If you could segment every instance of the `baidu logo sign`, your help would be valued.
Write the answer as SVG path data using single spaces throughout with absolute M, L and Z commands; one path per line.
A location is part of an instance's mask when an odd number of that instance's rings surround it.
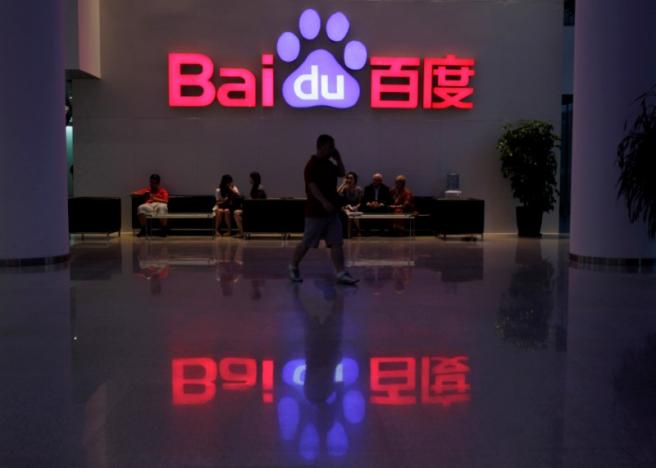
M 369 56 L 369 52 L 363 43 L 357 40 L 347 40 L 350 30 L 350 22 L 344 13 L 336 12 L 329 16 L 322 30 L 322 19 L 315 9 L 307 9 L 300 14 L 297 31 L 285 31 L 279 37 L 275 48 L 279 60 L 293 65 L 296 69 L 282 82 L 282 97 L 289 106 L 295 108 L 327 107 L 344 110 L 354 106 L 361 100 L 361 85 L 352 73 L 370 67 L 370 108 L 375 109 L 416 109 L 420 107 L 429 110 L 456 109 L 473 109 L 474 103 L 470 100 L 475 91 L 470 81 L 475 75 L 475 59 L 458 57 L 452 54 L 430 57 Z M 219 67 L 215 76 L 215 64 L 210 57 L 199 53 L 169 53 L 168 69 L 169 105 L 173 107 L 205 107 L 217 102 L 223 107 L 262 108 L 274 108 L 276 97 L 273 53 L 261 53 L 261 69 L 258 73 L 245 68 Z M 337 57 L 325 48 L 314 48 L 303 60 L 301 56 L 302 42 L 316 41 L 322 32 L 341 49 Z
M 331 53 L 324 49 L 316 49 L 310 53 L 300 66 L 285 80 L 282 91 L 284 99 L 290 106 L 300 108 L 320 106 L 339 108 L 350 108 L 358 102 L 360 95 L 360 86 L 356 79 L 347 71 Z M 367 64 L 367 49 L 361 42 L 353 40 L 345 44 L 343 56 L 345 66 L 352 70 L 361 70 Z M 292 32 L 284 32 L 279 38 L 277 44 L 277 52 L 281 60 L 290 63 L 296 61 L 300 54 L 300 39 Z M 301 14 L 299 20 L 299 30 L 302 37 L 307 40 L 316 39 L 321 30 L 321 18 L 315 10 L 309 8 Z M 349 31 L 350 23 L 344 13 L 338 12 L 331 15 L 326 24 L 326 33 L 329 39 L 338 43 L 343 41 Z

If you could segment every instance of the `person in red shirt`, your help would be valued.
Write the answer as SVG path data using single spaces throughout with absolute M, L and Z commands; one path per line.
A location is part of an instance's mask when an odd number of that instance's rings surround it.
M 142 238 L 146 233 L 146 217 L 150 215 L 164 215 L 168 214 L 168 205 L 169 196 L 168 191 L 160 186 L 161 177 L 157 174 L 152 174 L 149 179 L 149 187 L 138 190 L 131 193 L 133 197 L 147 196 L 146 201 L 138 207 L 138 217 L 141 229 L 137 236 Z M 164 238 L 167 234 L 167 219 L 160 219 L 160 223 L 162 228 L 160 235 Z
M 311 157 L 305 167 L 304 175 L 307 200 L 305 207 L 305 226 L 302 240 L 295 249 L 289 269 L 290 279 L 294 282 L 302 282 L 299 267 L 301 261 L 310 248 L 317 248 L 322 238 L 331 252 L 331 257 L 336 273 L 338 283 L 353 285 L 359 281 L 354 278 L 345 270 L 343 249 L 342 226 L 339 217 L 340 208 L 338 203 L 337 184 L 338 177 L 343 177 L 345 173 L 344 165 L 340 154 L 335 147 L 335 142 L 333 137 L 329 135 L 320 135 L 317 140 L 317 153 Z

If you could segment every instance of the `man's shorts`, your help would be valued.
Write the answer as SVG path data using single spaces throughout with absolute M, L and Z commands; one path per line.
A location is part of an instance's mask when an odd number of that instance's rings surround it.
M 327 217 L 305 217 L 305 224 L 304 233 L 302 242 L 309 247 L 317 248 L 322 238 L 328 247 L 343 245 L 342 226 L 338 213 Z
M 166 203 L 153 202 L 155 203 L 147 203 L 143 204 L 138 207 L 138 215 L 154 216 L 153 215 L 159 216 L 168 214 L 168 207 Z

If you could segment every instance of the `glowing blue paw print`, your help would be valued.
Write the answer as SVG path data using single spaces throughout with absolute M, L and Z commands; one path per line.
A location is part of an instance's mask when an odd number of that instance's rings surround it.
M 360 87 L 357 81 L 338 61 L 331 53 L 324 49 L 316 49 L 309 54 L 305 60 L 283 83 L 283 97 L 290 106 L 300 108 L 323 106 L 338 108 L 349 108 L 356 104 L 360 95 Z M 362 42 L 353 40 L 346 43 L 343 53 L 343 62 L 347 68 L 354 71 L 362 69 L 367 64 L 367 49 Z M 277 53 L 281 60 L 291 63 L 299 57 L 302 43 L 294 32 L 283 32 L 277 42 Z M 307 40 L 316 39 L 321 30 L 321 19 L 317 11 L 308 8 L 299 17 L 299 30 L 302 37 Z M 337 43 L 344 40 L 350 29 L 350 22 L 342 12 L 336 12 L 330 16 L 326 24 L 326 33 L 329 39 Z
M 348 451 L 349 445 L 348 426 L 360 424 L 365 419 L 365 397 L 355 386 L 359 376 L 359 368 L 355 360 L 345 357 L 336 368 L 333 376 L 336 387 L 328 397 L 323 406 L 323 416 L 318 415 L 316 407 L 309 404 L 303 394 L 303 389 L 306 382 L 306 365 L 303 359 L 290 360 L 283 369 L 283 380 L 293 391 L 280 399 L 277 408 L 279 427 L 282 439 L 287 442 L 296 441 L 298 453 L 306 461 L 316 461 L 324 452 L 333 457 L 343 457 Z

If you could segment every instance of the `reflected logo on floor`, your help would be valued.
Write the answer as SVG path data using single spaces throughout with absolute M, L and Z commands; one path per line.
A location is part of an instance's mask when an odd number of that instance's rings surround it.
M 280 436 L 285 443 L 292 444 L 300 457 L 308 461 L 314 461 L 325 453 L 332 457 L 340 457 L 346 454 L 350 445 L 349 426 L 360 424 L 365 419 L 366 403 L 363 393 L 358 387 L 359 367 L 356 361 L 350 358 L 343 358 L 334 369 L 328 368 L 308 371 L 306 361 L 302 359 L 291 360 L 283 367 L 282 378 L 285 385 L 280 392 L 281 396 L 277 404 L 277 413 Z M 321 378 L 325 374 L 327 379 Z
M 216 398 L 218 387 L 225 391 L 260 391 L 263 404 L 276 404 L 278 424 L 281 438 L 285 443 L 293 444 L 299 455 L 307 461 L 315 460 L 325 452 L 334 457 L 346 455 L 350 443 L 349 428 L 364 421 L 367 411 L 367 400 L 361 384 L 361 367 L 355 359 L 345 357 L 335 366 L 309 366 L 304 359 L 289 360 L 283 366 L 279 381 L 280 385 L 276 386 L 275 363 L 272 359 L 259 360 L 248 357 L 226 357 L 217 360 L 207 357 L 172 359 L 172 401 L 174 406 L 195 406 L 207 404 Z M 446 408 L 469 401 L 471 387 L 468 381 L 470 369 L 468 356 L 437 356 L 409 357 L 405 356 L 371 357 L 369 361 L 369 403 L 373 405 L 392 406 L 417 405 L 436 405 Z

